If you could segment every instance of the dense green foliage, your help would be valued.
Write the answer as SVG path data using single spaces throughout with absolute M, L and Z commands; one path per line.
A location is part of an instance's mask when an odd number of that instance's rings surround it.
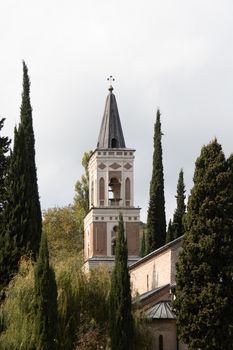
M 9 138 L 5 136 L 0 136 L 0 223 L 1 225 L 3 219 L 1 215 L 5 206 L 6 198 L 6 181 L 7 171 L 9 159 L 8 155 L 10 142 Z M 0 131 L 2 130 L 4 123 L 5 119 L 3 118 L 1 119 L 0 120 Z
M 163 161 L 162 158 L 162 146 L 161 141 L 162 137 L 160 117 L 160 112 L 158 109 L 157 112 L 156 121 L 154 129 L 154 142 L 153 163 L 152 176 L 150 186 L 150 195 L 148 212 L 147 223 L 146 249 L 148 253 L 164 245 L 166 237 L 166 224 L 165 209 L 164 186 Z
M 57 349 L 57 288 L 55 279 L 55 275 L 54 271 L 49 264 L 49 257 L 47 241 L 45 234 L 42 234 L 39 255 L 35 268 L 35 342 L 37 350 L 50 350 Z
M 109 272 L 106 266 L 100 266 L 93 269 L 87 274 L 83 275 L 83 285 L 80 301 L 81 305 L 80 324 L 78 332 L 77 350 L 86 350 L 105 349 L 109 341 L 107 330 L 108 328 L 108 310 L 109 306 L 108 302 L 110 286 L 110 277 Z
M 83 153 L 82 164 L 86 173 L 80 177 L 82 178 L 76 182 L 74 200 L 73 204 L 68 206 L 51 208 L 43 212 L 43 231 L 46 233 L 50 252 L 50 258 L 57 261 L 69 257 L 76 256 L 79 251 L 83 249 L 84 223 L 84 219 L 88 212 L 89 208 L 89 185 L 88 162 L 92 152 L 91 151 Z
M 0 276 L 0 289 L 6 285 L 12 276 L 17 270 L 20 257 L 24 254 L 31 254 L 35 258 L 38 252 L 41 235 L 41 229 L 42 223 L 40 205 L 38 191 L 36 170 L 35 161 L 35 144 L 32 121 L 32 110 L 30 102 L 30 84 L 27 67 L 23 61 L 23 89 L 19 128 L 15 128 L 14 139 L 14 144 L 13 151 L 11 155 L 9 169 L 6 184 L 6 198 L 7 202 L 4 214 L 4 229 L 1 249 Z
M 76 211 L 79 230 L 79 233 L 82 235 L 84 231 L 83 224 L 84 226 L 84 219 L 87 214 L 89 210 L 89 177 L 88 166 L 88 162 L 92 153 L 92 151 L 88 151 L 90 152 L 85 152 L 82 159 L 82 164 L 84 168 L 85 172 L 85 174 L 81 176 L 81 179 L 76 182 L 75 188 L 74 207 Z
M 150 329 L 148 320 L 145 316 L 145 312 L 136 305 L 135 304 L 133 312 L 134 324 L 134 338 L 135 350 L 147 350 L 152 348 L 154 340 L 153 337 L 153 331 Z
M 134 334 L 133 319 L 131 309 L 131 301 L 130 278 L 127 265 L 128 258 L 127 243 L 124 234 L 124 225 L 122 216 L 120 213 L 117 234 L 115 263 L 111 278 L 111 285 L 109 301 L 110 308 L 109 311 L 110 336 L 111 342 L 111 350 L 127 350 L 134 349 Z
M 46 234 L 49 248 L 50 260 L 55 261 L 61 260 L 67 257 L 75 257 L 79 251 L 83 249 L 83 234 L 80 229 L 78 222 L 77 216 L 77 212 L 74 206 L 68 205 L 70 206 L 51 208 L 43 212 L 43 230 Z
M 74 349 L 74 345 L 77 339 L 77 333 L 79 325 L 80 319 L 80 298 L 82 297 L 81 288 L 85 283 L 85 279 L 83 278 L 82 265 L 82 260 L 78 257 L 74 258 L 67 258 L 62 261 L 56 262 L 55 269 L 57 285 L 58 297 L 57 301 L 58 303 L 58 349 L 63 349 L 70 350 Z
M 183 235 L 184 233 L 184 225 L 183 221 L 185 213 L 186 208 L 185 203 L 185 198 L 186 198 L 185 194 L 184 175 L 183 170 L 181 169 L 178 180 L 177 189 L 176 202 L 177 200 L 177 206 L 174 213 L 172 226 L 173 234 L 173 238 L 177 238 Z
M 8 282 L 9 276 L 9 266 L 7 265 L 8 247 L 6 243 L 5 226 L 5 218 L 6 196 L 6 180 L 9 160 L 9 156 L 8 156 L 10 141 L 7 136 L 0 136 L 0 291 L 4 285 Z M 0 131 L 2 130 L 4 123 L 4 119 L 0 119 Z
M 3 243 L 1 247 L 1 257 L 0 270 L 1 288 L 7 285 L 12 276 L 17 272 L 19 259 L 26 251 L 25 246 L 27 243 L 27 218 L 28 210 L 26 196 L 26 184 L 24 174 L 25 160 L 21 154 L 21 145 L 23 142 L 22 137 L 19 137 L 16 128 L 15 131 L 14 148 L 11 157 L 7 180 L 7 203 L 3 219 L 4 224 L 3 237 Z
M 232 349 L 233 337 L 233 284 L 232 280 L 233 272 L 233 177 L 232 158 L 226 161 L 220 145 L 216 140 L 203 147 L 200 155 L 196 162 L 194 177 L 194 185 L 188 203 L 186 225 L 182 252 L 179 259 L 177 269 L 177 284 L 175 306 L 177 313 L 177 322 L 180 338 L 189 345 L 189 349 L 214 350 L 222 349 L 227 350 Z
M 105 348 L 108 341 L 107 329 L 108 315 L 108 298 L 110 286 L 110 277 L 108 271 L 102 267 L 95 269 L 89 273 L 84 273 L 82 267 L 83 263 L 81 258 L 67 258 L 64 260 L 56 263 L 55 269 L 57 285 L 58 320 L 57 325 L 58 332 L 57 337 L 57 346 L 59 350 L 74 350 L 77 346 L 79 350 L 95 349 L 101 346 Z M 33 331 L 36 321 L 35 306 L 34 269 L 31 261 L 22 259 L 20 265 L 19 271 L 11 281 L 6 291 L 6 297 L 0 308 L 0 348 L 3 350 L 18 350 L 20 345 L 23 350 L 36 349 L 36 339 Z
M 0 306 L 0 350 L 17 350 L 20 348 L 24 350 L 29 349 L 33 349 L 34 341 L 34 321 L 35 321 L 33 304 L 34 298 L 34 272 L 31 260 L 21 259 L 19 269 L 19 271 L 10 282 L 6 292 L 6 296 L 4 301 Z

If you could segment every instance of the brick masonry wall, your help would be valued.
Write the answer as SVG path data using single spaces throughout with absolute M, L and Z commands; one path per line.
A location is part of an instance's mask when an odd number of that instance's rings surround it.
M 128 255 L 131 256 L 138 256 L 139 254 L 139 222 L 136 222 L 132 223 L 126 222 L 126 230 L 128 249 Z
M 90 226 L 93 226 L 93 250 L 93 255 L 96 256 L 106 256 L 107 254 L 107 226 L 106 222 L 95 222 Z

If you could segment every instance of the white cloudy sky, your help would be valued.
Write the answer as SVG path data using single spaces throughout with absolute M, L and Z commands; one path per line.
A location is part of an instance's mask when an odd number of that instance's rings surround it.
M 4 132 L 12 137 L 14 125 L 18 123 L 22 84 L 22 58 L 27 62 L 31 79 L 31 94 L 36 142 L 36 155 L 39 186 L 42 208 L 65 205 L 73 201 L 75 182 L 83 172 L 81 161 L 84 151 L 95 148 L 107 93 L 107 78 L 111 73 L 116 79 L 114 86 L 127 147 L 136 148 L 135 172 L 135 204 L 142 207 L 142 220 L 146 219 L 149 185 L 151 174 L 153 128 L 157 106 L 161 109 L 162 117 L 166 205 L 167 219 L 172 215 L 175 205 L 175 193 L 179 170 L 183 166 L 187 193 L 191 188 L 195 160 L 199 153 L 202 145 L 207 143 L 216 136 L 222 145 L 227 156 L 233 151 L 232 133 L 233 121 L 233 0 L 42 0 L 1 0 L 0 5 L 0 115 L 6 117 Z

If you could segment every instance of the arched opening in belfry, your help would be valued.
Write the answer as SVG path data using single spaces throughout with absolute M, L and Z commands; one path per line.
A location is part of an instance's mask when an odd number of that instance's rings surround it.
M 116 251 L 116 245 L 117 231 L 118 227 L 116 226 L 114 226 L 111 233 L 111 255 L 115 255 Z
M 110 179 L 109 186 L 109 197 L 110 205 L 113 206 L 119 206 L 119 203 L 121 199 L 120 197 L 121 191 L 121 183 L 120 183 L 118 178 L 114 177 Z
M 111 141 L 111 148 L 117 148 L 118 146 L 118 142 L 116 138 L 112 138 Z

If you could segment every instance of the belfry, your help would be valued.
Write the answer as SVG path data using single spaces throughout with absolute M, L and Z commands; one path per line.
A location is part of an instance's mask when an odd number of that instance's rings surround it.
M 123 217 L 128 247 L 128 260 L 129 264 L 136 262 L 139 258 L 139 239 L 140 209 L 134 206 L 134 154 L 135 150 L 126 147 L 120 119 L 118 111 L 117 104 L 112 85 L 110 85 L 98 139 L 97 147 L 91 156 L 88 164 L 89 174 L 89 211 L 84 220 L 84 247 L 85 267 L 89 269 L 101 263 L 106 264 L 111 268 L 115 258 L 115 249 L 117 234 L 118 217 L 121 212 Z

